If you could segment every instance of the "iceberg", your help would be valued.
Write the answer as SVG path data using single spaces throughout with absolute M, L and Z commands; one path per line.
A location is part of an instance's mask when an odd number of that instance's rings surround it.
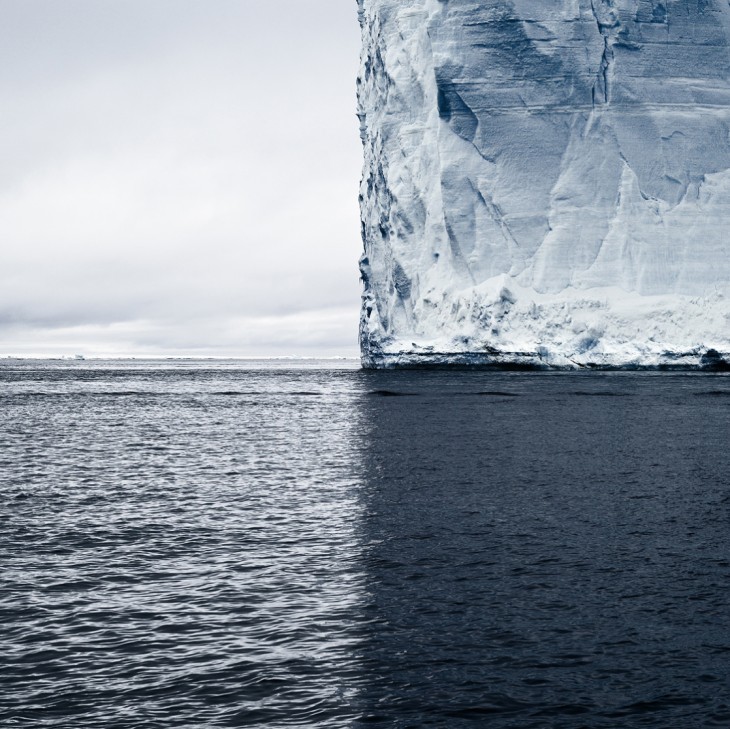
M 485 365 L 549 368 L 606 367 L 728 367 L 730 362 L 730 3 L 721 0 L 357 0 L 363 41 L 358 87 L 358 113 L 365 158 L 360 197 L 364 252 L 359 265 L 364 285 L 360 329 L 362 360 L 365 367 Z

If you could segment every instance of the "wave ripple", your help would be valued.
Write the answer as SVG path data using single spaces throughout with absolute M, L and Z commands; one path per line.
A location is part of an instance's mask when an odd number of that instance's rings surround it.
M 610 373 L 365 372 L 342 367 L 214 363 L 0 363 L 0 568 L 0 726 L 73 728 L 202 727 L 474 727 L 554 729 L 659 727 L 663 729 L 728 726 L 727 677 L 730 673 L 730 546 L 730 424 L 726 398 L 705 396 L 728 391 L 725 375 Z

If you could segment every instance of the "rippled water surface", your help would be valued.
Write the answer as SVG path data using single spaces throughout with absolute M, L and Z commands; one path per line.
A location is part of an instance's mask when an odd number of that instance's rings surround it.
M 583 727 L 727 727 L 730 720 L 730 376 L 701 374 L 416 372 L 366 373 L 349 363 L 199 362 L 40 362 L 5 360 L 0 367 L 0 725 L 39 727 L 493 727 L 576 729 Z

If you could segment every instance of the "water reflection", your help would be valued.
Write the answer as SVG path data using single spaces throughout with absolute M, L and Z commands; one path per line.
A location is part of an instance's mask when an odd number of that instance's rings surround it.
M 720 689 L 729 670 L 730 622 L 724 600 L 730 581 L 730 552 L 726 539 L 730 502 L 727 401 L 702 395 L 727 386 L 727 380 L 675 375 L 538 375 L 471 373 L 363 373 L 361 458 L 364 478 L 362 538 L 366 553 L 369 628 L 361 651 L 365 675 L 361 725 L 459 727 L 485 722 L 491 727 L 711 726 L 728 719 Z
M 206 364 L 182 368 L 117 364 L 109 368 L 39 364 L 1 369 L 3 420 L 0 435 L 3 469 L 0 542 L 3 570 L 0 641 L 0 725 L 117 727 L 282 726 L 336 728 L 350 726 L 363 671 L 359 656 L 365 577 L 360 531 L 362 507 L 357 469 L 361 428 L 351 373 L 336 371 L 234 370 Z

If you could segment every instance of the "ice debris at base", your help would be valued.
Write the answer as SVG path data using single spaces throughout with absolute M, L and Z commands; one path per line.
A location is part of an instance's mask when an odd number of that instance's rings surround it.
M 361 329 L 363 364 L 376 367 L 415 364 L 518 364 L 542 366 L 715 366 L 730 354 L 730 4 L 719 0 L 358 0 L 364 47 L 357 93 L 365 162 L 361 191 L 364 290 Z

